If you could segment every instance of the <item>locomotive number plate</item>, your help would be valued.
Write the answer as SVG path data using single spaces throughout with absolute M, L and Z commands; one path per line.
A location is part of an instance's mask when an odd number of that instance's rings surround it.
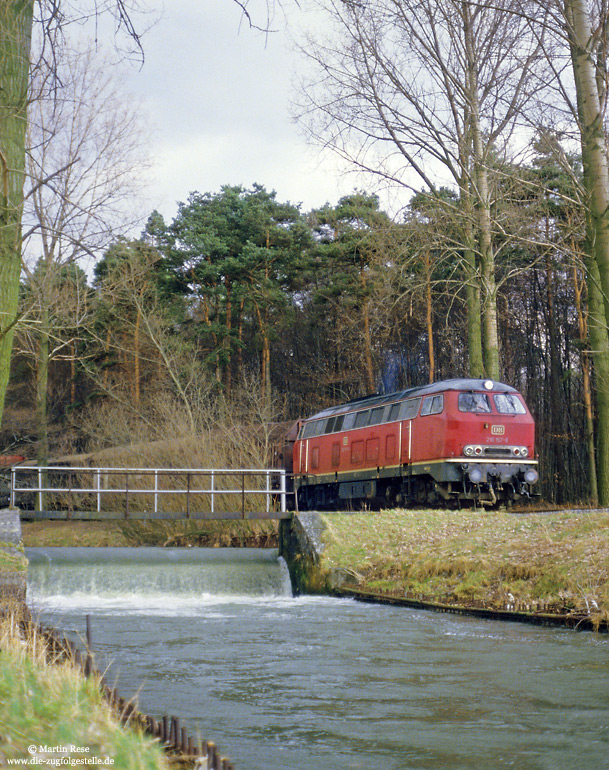
M 505 426 L 501 425 L 492 425 L 491 428 L 491 434 L 496 435 L 504 435 L 505 431 Z

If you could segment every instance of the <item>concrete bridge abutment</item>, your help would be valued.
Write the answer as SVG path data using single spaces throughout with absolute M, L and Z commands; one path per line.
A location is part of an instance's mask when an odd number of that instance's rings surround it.
M 18 509 L 0 509 L 0 610 L 14 601 L 21 603 L 25 601 L 27 582 L 27 564 L 22 543 L 20 515 Z

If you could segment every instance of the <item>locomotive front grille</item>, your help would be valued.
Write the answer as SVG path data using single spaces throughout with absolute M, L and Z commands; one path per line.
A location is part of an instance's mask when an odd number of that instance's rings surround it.
M 495 446 L 473 445 L 466 445 L 463 450 L 463 454 L 467 457 L 488 457 L 497 458 L 512 457 L 525 458 L 530 455 L 527 446 Z

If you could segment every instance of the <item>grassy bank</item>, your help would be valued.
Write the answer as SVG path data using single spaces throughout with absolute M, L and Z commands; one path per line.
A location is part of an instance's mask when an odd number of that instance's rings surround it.
M 466 605 L 481 602 L 490 607 L 501 608 L 511 604 L 549 603 L 567 611 L 579 611 L 606 620 L 609 616 L 609 513 L 568 512 L 540 515 L 511 515 L 499 512 L 386 511 L 377 513 L 326 515 L 322 567 L 328 570 L 340 570 L 348 585 L 382 593 L 419 595 L 430 601 Z
M 93 767 L 110 766 L 119 770 L 155 770 L 168 767 L 160 747 L 150 739 L 135 731 L 121 726 L 102 697 L 97 682 L 93 677 L 85 679 L 80 672 L 68 663 L 48 665 L 44 641 L 35 634 L 24 639 L 12 615 L 5 615 L 0 622 L 0 767 L 9 767 L 9 760 L 32 759 L 43 768 L 64 759 L 68 761 L 86 760 L 86 765 Z
M 7 543 L 0 542 L 0 575 L 5 574 L 19 573 L 25 575 L 27 571 L 27 560 L 23 550 L 23 546 L 17 546 Z

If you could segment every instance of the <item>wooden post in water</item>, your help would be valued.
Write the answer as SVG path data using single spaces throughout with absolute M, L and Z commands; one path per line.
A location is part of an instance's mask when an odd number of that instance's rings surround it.
M 91 617 L 88 613 L 86 616 L 86 656 L 84 666 L 84 673 L 87 678 L 92 674 L 93 670 L 92 647 Z
M 208 740 L 207 745 L 207 766 L 208 770 L 218 770 L 216 760 L 216 744 Z
M 92 639 L 91 620 L 91 616 L 88 614 L 86 614 L 86 637 L 87 651 L 91 653 L 92 645 Z

